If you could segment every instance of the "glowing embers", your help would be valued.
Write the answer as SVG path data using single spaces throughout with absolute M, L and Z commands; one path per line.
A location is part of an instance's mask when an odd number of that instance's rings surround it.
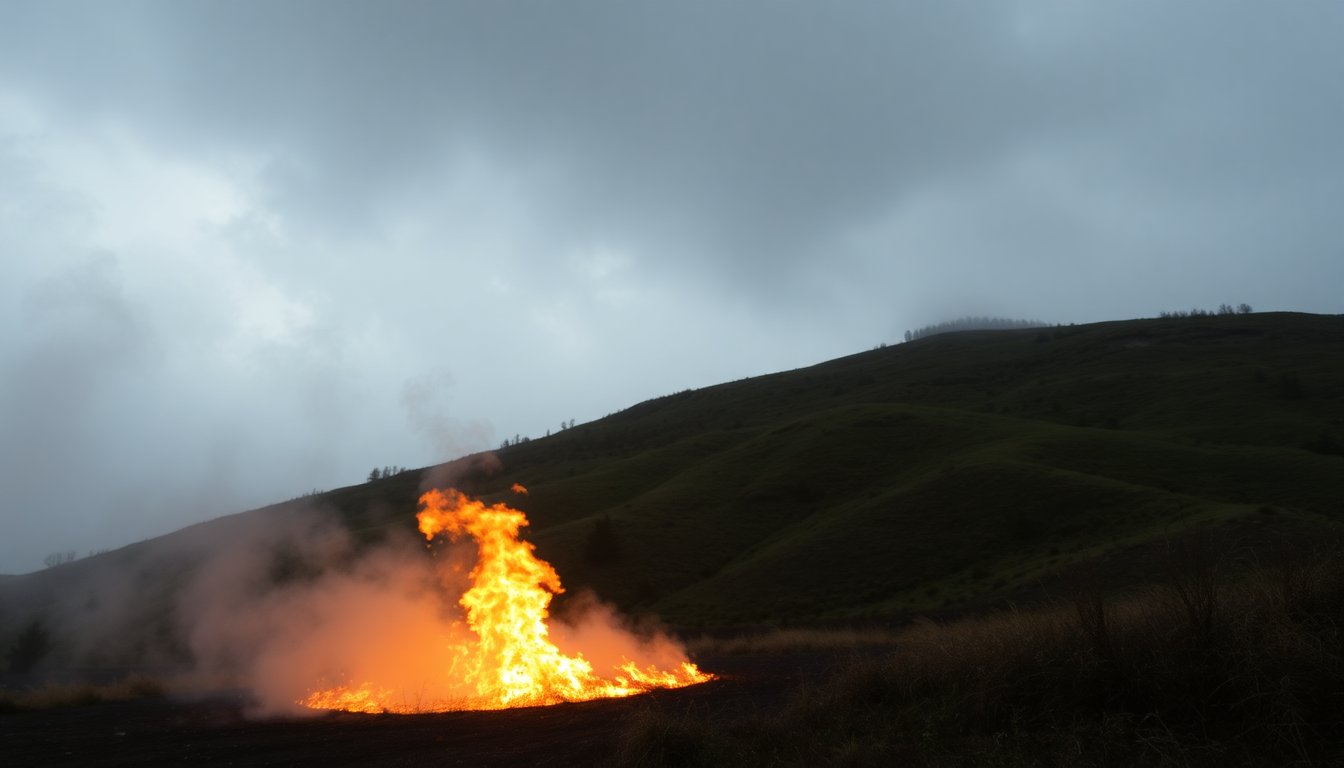
M 556 627 L 578 651 L 565 654 L 553 641 L 548 608 L 553 596 L 563 591 L 556 570 L 534 555 L 534 546 L 518 539 L 519 530 L 528 523 L 523 513 L 504 504 L 486 505 L 453 489 L 428 491 L 420 498 L 419 529 L 429 540 L 442 533 L 455 542 L 468 537 L 476 543 L 476 562 L 469 575 L 470 586 L 460 598 L 470 632 L 448 632 L 412 692 L 370 680 L 313 692 L 299 703 L 312 708 L 370 712 L 420 712 L 465 709 L 494 709 L 633 695 L 653 689 L 681 687 L 713 679 L 686 659 L 684 651 L 665 636 L 645 641 L 616 626 L 609 612 L 597 606 L 577 625 Z M 369 651 L 396 655 L 404 649 L 382 648 Z

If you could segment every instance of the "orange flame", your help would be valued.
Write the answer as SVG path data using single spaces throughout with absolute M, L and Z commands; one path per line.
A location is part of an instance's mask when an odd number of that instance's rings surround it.
M 563 591 L 558 574 L 548 563 L 534 556 L 534 545 L 518 539 L 519 530 L 528 524 L 524 513 L 500 503 L 488 506 L 457 491 L 430 490 L 420 497 L 419 530 L 430 540 L 443 533 L 455 541 L 469 535 L 477 544 L 477 561 L 469 576 L 473 585 L 460 598 L 476 641 L 445 645 L 441 668 L 426 676 L 448 675 L 452 699 L 407 703 L 407 697 L 370 681 L 313 692 L 298 703 L 312 708 L 370 712 L 417 712 L 468 709 L 494 709 L 632 695 L 658 688 L 676 688 L 713 679 L 676 651 L 672 670 L 622 656 L 604 676 L 581 653 L 566 655 L 552 641 L 547 620 L 552 596 Z
M 512 492 L 519 495 L 528 495 L 528 489 L 521 484 L 514 482 L 511 487 Z

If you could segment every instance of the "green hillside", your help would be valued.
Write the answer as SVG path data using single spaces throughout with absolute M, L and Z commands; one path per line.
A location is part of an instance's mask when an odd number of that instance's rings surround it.
M 1278 314 L 1130 321 L 1034 330 L 957 333 L 886 347 L 806 368 L 657 398 L 594 422 L 501 450 L 502 472 L 462 478 L 469 490 L 520 505 L 533 520 L 532 539 L 570 585 L 590 585 L 605 597 L 683 625 L 847 619 L 929 610 L 1021 591 L 1081 561 L 1123 553 L 1197 525 L 1218 524 L 1265 543 L 1281 535 L 1301 537 L 1344 521 L 1344 321 L 1342 317 Z M 382 526 L 408 525 L 417 480 L 405 476 L 346 491 L 332 500 L 370 534 Z M 505 491 L 513 481 L 528 485 L 530 496 L 518 500 Z
M 414 526 L 415 499 L 426 481 L 518 505 L 533 521 L 528 535 L 570 588 L 587 586 L 623 607 L 684 627 L 870 621 L 1028 597 L 1092 563 L 1119 585 L 1143 580 L 1146 548 L 1198 526 L 1252 548 L 1333 535 L 1344 523 L 1344 317 L 1269 313 L 938 335 L 790 371 L 659 397 L 598 420 L 500 450 L 497 463 L 478 456 L 239 515 L 86 560 L 0 583 L 0 619 L 10 636 L 35 606 L 78 592 L 79 580 L 134 573 L 156 596 L 185 581 L 196 553 L 220 532 L 316 503 L 367 543 Z M 140 601 L 136 626 L 169 629 L 150 601 Z M 507 491 L 516 481 L 530 488 L 525 498 Z

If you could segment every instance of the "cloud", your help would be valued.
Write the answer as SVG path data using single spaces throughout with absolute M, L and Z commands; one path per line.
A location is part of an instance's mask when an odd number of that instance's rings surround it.
M 37 356 L 27 292 L 97 257 L 115 262 L 114 294 L 126 312 L 50 348 L 95 344 L 112 373 L 83 381 L 87 425 L 101 425 L 79 468 L 126 502 L 105 514 L 179 520 L 362 478 L 368 466 L 424 464 L 480 440 L 425 441 L 438 423 L 538 436 L 564 418 L 590 418 L 671 391 L 814 362 L 900 338 L 902 330 L 973 312 L 1077 322 L 1152 314 L 1164 308 L 1246 301 L 1260 308 L 1336 312 L 1344 273 L 1336 201 L 1344 197 L 1340 36 L 1344 12 L 1332 5 L 1011 2 L 988 7 L 941 3 L 568 3 L 550 8 L 474 3 L 247 2 L 217 4 L 17 2 L 0 7 L 0 243 L 6 260 L 0 358 L 7 381 L 4 419 L 34 419 L 21 406 L 56 370 Z M 27 542 L 0 556 L 0 570 L 41 561 L 19 549 L 65 549 L 58 532 L 24 519 Z M 441 369 L 454 372 L 450 400 L 417 384 Z M 144 486 L 162 489 L 153 513 L 128 511 Z M 35 486 L 13 508 L 53 510 Z M 132 349 L 96 343 L 100 333 L 138 340 Z M 68 323 L 108 308 L 89 298 Z M 44 478 L 69 470 L 45 463 Z M 48 335 L 67 320 L 46 318 Z
M 94 447 L 103 441 L 103 430 L 117 427 L 111 415 L 138 384 L 138 366 L 153 356 L 153 338 L 138 312 L 125 295 L 116 259 L 106 254 L 92 256 L 28 287 L 19 303 L 21 321 L 10 329 L 15 341 L 1 360 L 6 374 L 0 392 L 0 419 L 6 438 L 0 445 L 0 474 L 12 504 L 62 489 L 74 468 L 103 460 Z

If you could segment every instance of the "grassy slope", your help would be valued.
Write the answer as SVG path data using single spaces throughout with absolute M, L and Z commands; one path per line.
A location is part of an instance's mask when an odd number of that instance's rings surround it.
M 532 538 L 570 586 L 588 585 L 626 607 L 649 610 L 683 626 L 877 617 L 1009 595 L 1081 563 L 1118 554 L 1200 523 L 1252 520 L 1242 531 L 1304 530 L 1344 523 L 1344 457 L 1329 452 L 1344 439 L 1344 317 L 1289 314 L 1118 322 L 1040 330 L 948 334 L 862 353 L 805 368 L 648 400 L 612 416 L 500 451 L 500 473 L 472 470 L 471 460 L 425 472 L 491 499 L 511 501 L 530 514 Z M 391 528 L 411 528 L 421 473 L 407 474 L 318 496 L 362 537 L 375 540 Z M 619 545 L 619 560 L 597 565 L 584 554 L 596 522 L 608 517 Z M 513 481 L 531 488 L 525 499 L 507 493 Z
M 852 617 L 931 609 L 1019 589 L 1075 563 L 1173 534 L 1189 525 L 1252 518 L 1272 529 L 1293 521 L 1332 526 L 1344 520 L 1344 457 L 1305 449 L 1344 441 L 1344 317 L 1264 314 L 1171 321 L 1129 321 L 1035 331 L 960 333 L 866 352 L 808 368 L 657 398 L 595 422 L 502 451 L 503 474 L 478 481 L 476 490 L 508 501 L 503 489 L 516 480 L 530 486 L 531 496 L 516 502 L 533 518 L 533 539 L 571 585 L 590 585 L 621 604 L 648 608 L 679 624 L 707 624 Z M 596 567 L 585 561 L 585 543 L 599 517 L 610 518 L 622 550 L 619 562 Z

